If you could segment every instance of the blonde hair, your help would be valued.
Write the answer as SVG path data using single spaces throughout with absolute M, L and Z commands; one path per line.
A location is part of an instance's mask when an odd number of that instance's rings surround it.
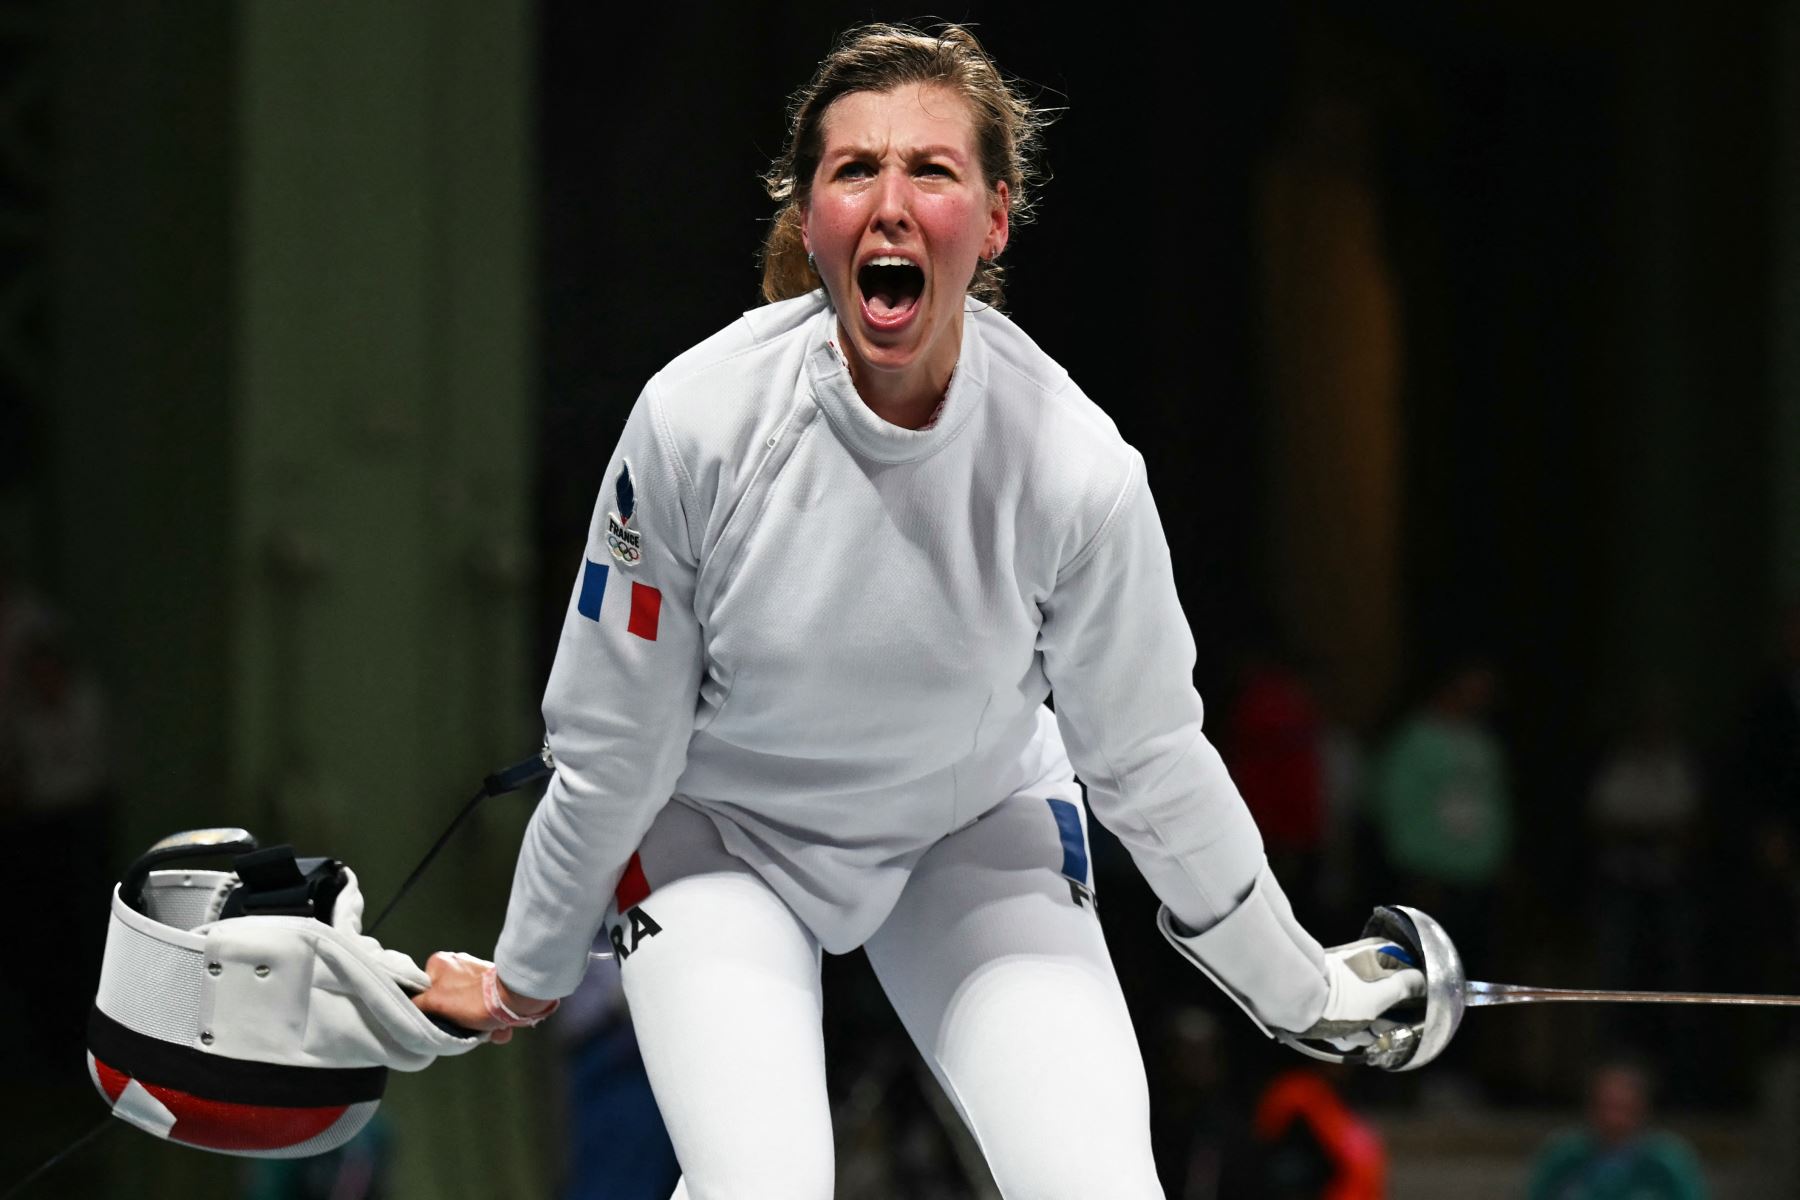
M 1048 111 L 1034 107 L 1015 83 L 1004 78 L 972 33 L 960 24 L 943 24 L 930 34 L 905 25 L 877 23 L 847 29 L 807 83 L 790 100 L 788 137 L 782 153 L 762 178 L 770 196 L 780 206 L 762 247 L 763 295 L 770 303 L 804 294 L 822 283 L 808 262 L 802 235 L 803 212 L 823 149 L 821 127 L 826 110 L 841 96 L 856 92 L 886 92 L 907 84 L 940 84 L 961 96 L 970 106 L 982 175 L 990 190 L 1003 180 L 1007 184 L 1009 221 L 1026 223 L 1033 214 L 1042 131 L 1049 119 Z M 998 308 L 1003 300 L 1003 268 L 989 259 L 979 262 L 968 289 L 970 295 Z

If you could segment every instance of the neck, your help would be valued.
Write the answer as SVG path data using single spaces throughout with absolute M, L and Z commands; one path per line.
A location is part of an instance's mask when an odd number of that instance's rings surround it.
M 947 390 L 948 373 L 940 384 L 929 382 L 915 386 L 895 386 L 874 372 L 859 373 L 852 367 L 852 381 L 860 398 L 873 413 L 887 423 L 903 428 L 917 430 L 928 426 Z
M 921 360 L 902 371 L 884 371 L 872 369 L 857 356 L 850 341 L 839 328 L 838 342 L 858 396 L 873 413 L 887 423 L 903 428 L 918 430 L 929 424 L 945 396 L 956 365 L 960 348 L 960 336 L 947 346 L 948 353 Z

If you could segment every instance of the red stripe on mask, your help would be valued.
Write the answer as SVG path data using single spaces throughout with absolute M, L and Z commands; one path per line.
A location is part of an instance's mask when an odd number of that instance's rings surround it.
M 211 1100 L 152 1085 L 146 1089 L 172 1111 L 177 1119 L 169 1138 L 192 1145 L 222 1151 L 265 1151 L 300 1145 L 328 1131 L 344 1114 L 348 1106 L 308 1108 L 240 1104 Z
M 138 1083 L 177 1118 L 168 1138 L 193 1146 L 229 1152 L 261 1152 L 301 1145 L 326 1132 L 341 1119 L 349 1106 L 296 1107 L 234 1103 L 196 1096 L 180 1090 L 144 1082 Z M 96 1073 L 109 1100 L 116 1104 L 131 1078 L 96 1058 Z
M 102 1090 L 110 1102 L 116 1103 L 130 1081 L 128 1076 L 95 1057 L 94 1062 L 97 1076 Z

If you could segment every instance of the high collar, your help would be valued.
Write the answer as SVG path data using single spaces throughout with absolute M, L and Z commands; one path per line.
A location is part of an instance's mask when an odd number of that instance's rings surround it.
M 987 357 L 978 322 L 968 319 L 978 303 L 965 300 L 960 354 L 941 408 L 933 424 L 917 431 L 892 424 L 873 413 L 857 392 L 842 353 L 834 343 L 837 336 L 837 315 L 828 302 L 813 320 L 807 364 L 814 397 L 841 439 L 860 455 L 879 462 L 897 464 L 924 459 L 952 441 L 974 413 L 985 388 Z

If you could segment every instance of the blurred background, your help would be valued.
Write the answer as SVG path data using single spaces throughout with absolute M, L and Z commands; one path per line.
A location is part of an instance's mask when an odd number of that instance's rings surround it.
M 1045 16 L 1044 5 L 963 2 L 934 15 L 971 21 L 1002 66 L 1057 109 L 1040 220 L 1016 229 L 1006 257 L 1010 311 L 1145 452 L 1195 636 L 1210 723 L 1304 920 L 1328 942 L 1350 940 L 1375 902 L 1413 903 L 1445 921 L 1476 977 L 1555 985 L 1800 991 L 1800 4 L 1281 2 Z M 111 883 L 147 845 L 175 829 L 227 823 L 350 862 L 379 906 L 487 772 L 537 745 L 536 705 L 609 449 L 643 381 L 669 358 L 758 303 L 756 253 L 770 210 L 756 176 L 782 144 L 785 101 L 847 24 L 919 15 L 836 2 L 619 8 L 568 0 L 353 4 L 0 0 L 0 835 L 24 940 L 0 989 L 5 1027 L 0 1188 L 102 1118 L 80 1058 Z M 1117 847 L 1099 846 L 1101 909 L 1151 1070 L 1158 1156 L 1170 1197 L 1800 1196 L 1800 1022 L 1781 1013 L 1560 1007 L 1476 1013 L 1442 1060 L 1415 1076 L 1303 1071 L 1159 942 L 1152 898 Z M 27 1194 L 258 1197 L 666 1196 L 667 1162 L 618 1001 L 601 973 L 555 1032 L 395 1078 L 370 1135 L 328 1163 L 256 1169 L 116 1131 Z M 856 954 L 826 964 L 842 1195 L 988 1197 L 993 1189 Z M 530 796 L 488 803 L 381 935 L 409 953 L 493 945 Z

